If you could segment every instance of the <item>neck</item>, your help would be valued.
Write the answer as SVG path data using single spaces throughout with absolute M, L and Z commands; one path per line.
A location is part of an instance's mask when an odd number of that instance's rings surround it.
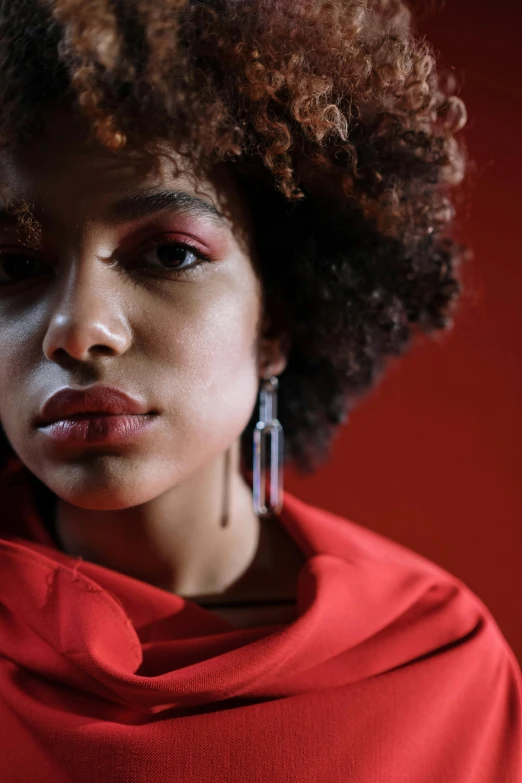
M 248 569 L 266 566 L 267 548 L 260 545 L 261 522 L 253 511 L 251 490 L 239 472 L 239 442 L 236 442 L 228 454 L 223 454 L 203 468 L 188 481 L 141 505 L 117 510 L 92 510 L 80 508 L 58 498 L 56 513 L 56 532 L 66 552 L 186 597 L 220 595 L 230 588 Z M 227 527 L 220 525 L 225 507 L 229 517 Z

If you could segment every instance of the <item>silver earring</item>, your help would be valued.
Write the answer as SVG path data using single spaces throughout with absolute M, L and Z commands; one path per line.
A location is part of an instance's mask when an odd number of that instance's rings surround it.
M 230 509 L 230 491 L 231 469 L 231 447 L 225 452 L 224 463 L 224 484 L 223 501 L 220 526 L 224 528 L 229 525 Z
M 281 511 L 283 503 L 283 471 L 284 439 L 283 428 L 277 417 L 277 393 L 279 385 L 277 376 L 272 376 L 263 380 L 260 390 L 260 419 L 257 423 L 253 435 L 253 504 L 254 512 L 261 518 L 269 517 L 277 514 Z M 266 502 L 266 458 L 269 453 L 270 460 L 269 503 Z M 267 445 L 267 438 L 270 438 L 270 449 Z

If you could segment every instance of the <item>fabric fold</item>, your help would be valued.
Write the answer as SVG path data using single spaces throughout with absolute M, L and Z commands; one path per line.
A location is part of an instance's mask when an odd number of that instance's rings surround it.
M 0 525 L 0 724 L 12 743 L 24 742 L 35 759 L 48 751 L 57 764 L 57 777 L 65 770 L 75 780 L 107 779 L 125 781 L 220 779 L 228 782 L 253 780 L 346 781 L 429 781 L 522 783 L 522 749 L 521 724 L 522 676 L 513 654 L 484 603 L 455 576 L 413 551 L 339 516 L 309 505 L 286 491 L 280 520 L 307 558 L 297 579 L 297 618 L 292 622 L 240 630 L 189 600 L 57 549 L 39 518 L 21 468 L 4 475 L 0 482 L 0 499 L 6 512 Z M 211 733 L 218 731 L 220 745 L 229 746 L 222 777 L 183 777 L 184 754 L 198 764 L 201 741 L 211 753 Z M 495 742 L 484 758 L 483 769 L 494 768 L 497 748 L 503 746 L 505 770 L 496 777 L 469 776 L 474 734 L 486 720 Z M 270 766 L 269 725 L 284 735 L 291 761 L 283 773 Z M 23 760 L 0 750 L 0 780 L 17 781 Z M 418 765 L 419 777 L 401 776 L 406 758 Z M 335 762 L 316 745 L 319 738 L 333 743 Z M 394 736 L 397 765 L 389 767 L 387 742 Z M 251 737 L 240 755 L 230 746 L 242 735 Z M 172 761 L 168 778 L 159 774 L 167 756 Z M 424 767 L 416 755 L 430 754 L 435 747 L 436 753 Z M 157 762 L 143 749 L 145 740 L 155 748 Z M 449 770 L 450 777 L 436 776 L 435 763 Z M 75 767 L 73 749 L 81 762 Z

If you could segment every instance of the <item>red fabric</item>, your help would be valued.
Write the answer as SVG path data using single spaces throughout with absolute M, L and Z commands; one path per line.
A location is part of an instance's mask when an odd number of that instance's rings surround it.
M 351 521 L 312 506 L 285 492 L 281 521 L 308 558 L 298 580 L 298 619 L 290 623 L 240 631 L 190 601 L 58 550 L 35 512 L 21 469 L 2 479 L 0 497 L 3 514 L 0 536 L 0 780 L 10 783 L 112 782 L 153 783 L 168 781 L 346 783 L 522 783 L 522 677 L 516 659 L 486 606 L 460 580 L 420 555 Z

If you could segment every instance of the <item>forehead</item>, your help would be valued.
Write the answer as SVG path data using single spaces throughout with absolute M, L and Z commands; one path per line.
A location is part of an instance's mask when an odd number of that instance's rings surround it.
M 232 180 L 224 167 L 215 167 L 212 172 L 198 171 L 167 142 L 158 142 L 139 148 L 129 145 L 117 152 L 110 151 L 89 137 L 85 123 L 63 112 L 55 112 L 48 116 L 44 131 L 17 149 L 5 149 L 0 152 L 0 180 L 2 184 L 0 206 L 9 205 L 31 204 L 37 213 L 68 222 L 88 218 L 106 220 L 115 204 L 123 205 L 120 217 L 125 218 L 125 209 L 132 220 L 139 217 L 140 204 L 137 195 L 152 197 L 153 192 L 167 193 L 174 191 L 181 195 L 176 204 L 173 200 L 164 206 L 188 207 L 191 195 L 193 205 L 206 203 L 209 207 L 209 217 L 213 206 L 216 219 L 222 213 L 219 205 L 236 201 Z

